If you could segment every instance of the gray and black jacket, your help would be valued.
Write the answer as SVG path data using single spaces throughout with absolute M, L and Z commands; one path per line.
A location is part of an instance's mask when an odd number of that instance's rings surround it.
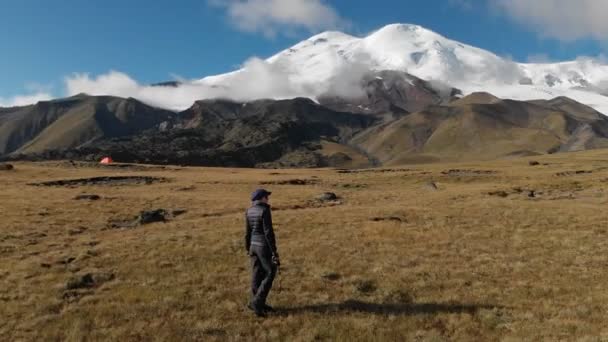
M 275 257 L 278 255 L 272 221 L 270 206 L 268 204 L 256 201 L 246 212 L 246 225 L 245 246 L 248 252 L 249 252 L 251 245 L 258 246 L 267 246 Z

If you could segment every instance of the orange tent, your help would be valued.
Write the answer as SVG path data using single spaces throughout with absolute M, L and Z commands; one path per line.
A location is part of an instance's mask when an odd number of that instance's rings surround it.
M 107 157 L 103 158 L 100 162 L 100 164 L 109 164 L 113 163 L 113 161 L 111 157 Z

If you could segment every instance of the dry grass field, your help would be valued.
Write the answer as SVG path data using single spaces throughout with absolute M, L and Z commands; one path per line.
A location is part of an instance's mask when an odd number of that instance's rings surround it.
M 526 158 L 483 163 L 414 165 L 398 168 L 346 172 L 338 170 L 264 170 L 164 167 L 101 167 L 62 163 L 17 163 L 14 170 L 0 172 L 0 339 L 8 341 L 30 340 L 47 341 L 212 341 L 251 340 L 303 341 L 320 340 L 343 341 L 550 341 L 563 340 L 608 341 L 608 150 L 535 157 L 541 165 L 531 166 Z M 249 262 L 243 246 L 244 214 L 250 192 L 262 184 L 271 191 L 276 234 L 283 267 L 268 301 L 280 311 L 266 319 L 257 319 L 244 307 L 248 298 Z M 34 186 L 29 183 L 99 176 L 136 176 L 165 177 L 168 181 L 149 184 Z M 136 217 L 142 209 L 186 210 L 169 221 L 126 228 L 112 228 L 111 222 Z M 340 196 L 339 202 L 315 202 L 315 197 L 328 190 Z M 74 200 L 80 194 L 99 194 L 100 200 Z M 291 184 L 294 179 L 304 180 L 303 185 Z

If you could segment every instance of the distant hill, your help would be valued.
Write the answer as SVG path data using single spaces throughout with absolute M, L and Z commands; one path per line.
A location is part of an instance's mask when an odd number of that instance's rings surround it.
M 40 102 L 31 106 L 0 109 L 0 155 L 11 153 L 38 153 L 51 149 L 59 149 L 74 148 L 88 145 L 102 138 L 118 137 L 132 135 L 148 129 L 156 128 L 163 122 L 170 120 L 175 114 L 169 111 L 151 107 L 131 98 L 127 99 L 105 96 L 96 96 L 79 95 L 58 100 Z
M 548 101 L 536 101 L 526 102 L 510 100 L 501 100 L 490 95 L 477 93 L 453 102 L 447 106 L 432 106 L 394 121 L 374 127 L 354 138 L 352 143 L 359 146 L 375 157 L 383 164 L 397 164 L 419 162 L 450 161 L 493 159 L 519 155 L 529 155 L 572 151 L 608 147 L 608 118 L 589 107 L 569 99 L 560 98 Z
M 360 132 L 372 126 L 378 119 L 369 115 L 337 112 L 319 105 L 308 99 L 299 98 L 279 101 L 263 100 L 247 103 L 238 103 L 225 100 L 199 101 L 186 111 L 176 114 L 173 119 L 164 123 L 160 129 L 143 131 L 138 134 L 129 135 L 113 138 L 108 137 L 75 149 L 47 148 L 46 152 L 24 155 L 14 154 L 13 158 L 55 159 L 60 158 L 68 158 L 97 160 L 104 155 L 111 155 L 116 161 L 151 163 L 163 163 L 193 165 L 267 167 L 275 166 L 290 167 L 308 167 L 326 165 L 328 159 L 313 151 L 321 147 L 320 142 L 325 140 L 341 143 L 347 142 Z

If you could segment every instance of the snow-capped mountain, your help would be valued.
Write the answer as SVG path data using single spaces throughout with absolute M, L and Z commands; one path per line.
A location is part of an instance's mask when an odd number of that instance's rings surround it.
M 428 81 L 435 81 L 461 89 L 465 95 L 472 92 L 485 91 L 500 97 L 520 100 L 543 99 L 565 96 L 591 106 L 608 115 L 608 65 L 589 58 L 568 62 L 548 64 L 516 63 L 485 50 L 451 40 L 420 26 L 405 24 L 392 24 L 361 38 L 338 32 L 325 32 L 314 36 L 267 59 L 268 66 L 285 73 L 291 83 L 297 85 L 303 96 L 318 96 L 325 92 L 335 91 L 349 93 L 353 85 L 368 71 L 392 70 L 403 71 Z M 231 73 L 203 78 L 200 83 L 216 87 L 229 87 L 243 70 Z

